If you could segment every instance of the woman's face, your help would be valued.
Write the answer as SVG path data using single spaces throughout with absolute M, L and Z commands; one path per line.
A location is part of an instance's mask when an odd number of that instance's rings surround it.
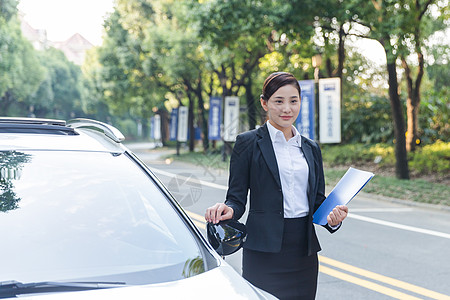
M 285 129 L 290 128 L 294 121 L 296 120 L 300 110 L 300 102 L 301 102 L 299 93 L 296 87 L 292 85 L 285 85 L 277 90 L 267 101 L 261 99 L 261 104 L 264 110 L 268 113 L 269 121 L 273 126 L 279 130 L 283 131 Z

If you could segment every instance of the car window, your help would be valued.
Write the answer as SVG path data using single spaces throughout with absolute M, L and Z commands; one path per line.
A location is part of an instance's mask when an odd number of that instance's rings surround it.
M 0 250 L 0 281 L 15 280 L 22 282 L 69 280 L 89 280 L 120 281 L 129 284 L 144 284 L 181 279 L 203 271 L 203 259 L 197 241 L 168 201 L 166 197 L 143 170 L 127 156 L 100 152 L 42 151 L 0 152 L 0 235 L 2 240 Z

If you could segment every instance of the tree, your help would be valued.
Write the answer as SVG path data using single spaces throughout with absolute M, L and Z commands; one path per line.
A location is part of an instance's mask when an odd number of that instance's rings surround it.
M 370 5 L 363 1 L 357 1 L 353 2 L 352 15 L 352 21 L 365 27 L 370 32 L 361 34 L 362 37 L 373 39 L 379 42 L 383 47 L 385 51 L 387 60 L 386 66 L 388 75 L 389 95 L 392 118 L 394 126 L 396 167 L 396 174 L 398 178 L 405 179 L 409 179 L 409 173 L 406 148 L 405 131 L 405 121 L 402 106 L 398 89 L 398 81 L 396 61 L 398 57 L 399 41 L 403 33 L 399 24 L 402 22 L 405 15 L 402 6 L 395 2 L 384 0 L 373 0 Z
M 274 41 L 273 36 L 274 31 L 272 27 L 279 17 L 273 13 L 277 7 L 273 1 L 241 1 L 237 0 L 227 1 L 214 0 L 204 4 L 198 4 L 194 6 L 196 13 L 193 19 L 195 26 L 198 30 L 200 38 L 205 42 L 205 52 L 212 70 L 216 77 L 223 97 L 233 95 L 239 95 L 241 88 L 245 89 L 247 111 L 248 115 L 249 127 L 254 128 L 256 124 L 255 98 L 252 90 L 254 74 L 257 70 L 260 59 L 273 48 Z
M 141 119 L 143 126 L 143 132 L 144 136 L 148 136 L 148 121 L 152 113 L 152 109 L 161 97 L 161 93 L 158 87 L 155 83 L 155 78 L 147 74 L 146 70 L 149 66 L 144 63 L 148 54 L 142 48 L 142 33 L 138 30 L 142 30 L 135 21 L 144 21 L 142 18 L 134 19 L 136 11 L 130 11 L 134 4 L 141 1 L 118 1 L 118 6 L 105 22 L 106 37 L 101 47 L 98 48 L 98 54 L 100 65 L 99 71 L 102 83 L 101 87 L 104 100 L 110 108 L 111 112 L 118 114 L 125 114 L 135 119 Z M 152 9 L 145 5 L 145 9 L 136 10 L 142 14 L 146 14 Z
M 32 108 L 35 115 L 39 117 L 47 117 L 67 119 L 75 117 L 79 117 L 84 115 L 82 107 L 82 76 L 80 67 L 74 64 L 67 59 L 62 51 L 53 48 L 49 48 L 38 52 L 40 64 L 45 70 L 43 79 L 37 91 L 33 93 L 26 98 L 26 104 Z
M 0 17 L 0 110 L 2 114 L 7 115 L 10 106 L 24 100 L 29 95 L 35 92 L 43 78 L 43 70 L 40 66 L 36 56 L 36 52 L 28 41 L 22 36 L 19 22 L 17 16 L 17 1 L 10 0 L 0 1 L 0 9 L 2 13 Z M 21 115 L 26 115 L 26 111 L 22 111 Z
M 432 0 L 424 1 L 417 1 L 405 1 L 403 6 L 408 12 L 402 25 L 404 33 L 401 37 L 403 48 L 401 54 L 402 65 L 405 71 L 405 78 L 407 85 L 407 124 L 406 147 L 407 151 L 414 151 L 416 146 L 416 140 L 418 140 L 419 118 L 419 110 L 421 98 L 421 85 L 425 69 L 425 61 L 424 57 L 425 43 L 428 37 L 430 37 L 435 31 L 443 29 L 444 24 L 441 17 L 445 15 L 444 11 L 448 8 L 448 1 L 439 2 L 434 6 Z M 411 53 L 417 57 L 417 73 L 414 79 L 412 67 L 407 57 Z M 440 12 L 438 18 L 435 17 L 428 11 L 431 6 L 437 7 L 436 11 Z
M 408 89 L 408 101 L 407 99 L 409 136 L 408 141 L 408 149 L 413 149 L 417 132 L 417 117 L 420 100 L 420 88 L 424 70 L 423 43 L 433 30 L 427 29 L 434 18 L 429 11 L 434 0 L 406 0 L 400 1 L 372 0 L 370 5 L 365 5 L 365 1 L 354 1 L 352 21 L 365 27 L 370 32 L 360 35 L 378 41 L 385 49 L 387 60 L 388 81 L 392 115 L 394 123 L 396 166 L 397 177 L 404 179 L 409 179 L 405 133 L 405 121 L 398 89 L 397 67 L 396 62 L 399 57 L 405 69 Z M 418 60 L 418 71 L 416 79 L 412 80 L 412 72 L 406 58 L 409 53 L 416 53 Z M 447 6 L 444 3 L 438 6 L 444 11 Z
M 188 17 L 189 12 L 184 3 L 174 3 L 171 1 L 164 0 L 162 1 L 154 1 L 153 4 L 157 8 L 150 25 L 145 28 L 143 33 L 145 37 L 143 43 L 143 48 L 150 54 L 146 57 L 149 65 L 157 65 L 159 68 L 147 68 L 148 74 L 154 74 L 159 85 L 166 87 L 167 91 L 179 100 L 179 105 L 184 105 L 182 99 L 188 99 L 188 128 L 190 133 L 189 140 L 189 150 L 194 151 L 195 134 L 194 133 L 194 125 L 197 115 L 197 120 L 203 132 L 203 146 L 206 151 L 209 147 L 206 112 L 204 99 L 205 79 L 205 59 L 201 44 L 196 31 L 185 21 Z M 195 115 L 196 107 L 198 113 Z

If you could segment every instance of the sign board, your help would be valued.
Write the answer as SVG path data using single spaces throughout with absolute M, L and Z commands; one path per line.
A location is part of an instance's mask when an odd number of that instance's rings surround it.
M 320 143 L 341 143 L 341 101 L 340 78 L 327 78 L 325 79 L 319 79 L 319 133 Z
M 220 131 L 222 108 L 222 99 L 219 97 L 211 97 L 210 100 L 209 121 L 209 127 L 208 134 L 209 140 L 220 140 L 221 138 Z
M 178 108 L 173 108 L 171 114 L 170 118 L 169 131 L 169 137 L 170 141 L 176 141 L 177 139 L 177 132 L 178 114 Z
M 227 142 L 234 142 L 238 133 L 239 125 L 239 97 L 225 96 L 224 115 L 224 135 L 223 139 Z
M 296 127 L 300 134 L 310 139 L 314 139 L 314 134 L 315 130 L 314 126 L 315 122 L 315 84 L 314 80 L 301 80 L 299 82 L 301 89 L 301 109 L 296 121 Z
M 154 129 L 153 131 L 154 125 L 154 117 L 151 117 L 150 120 L 150 139 L 154 139 Z
M 161 138 L 161 120 L 160 115 L 155 115 L 153 118 L 153 126 L 152 130 L 153 132 L 153 136 L 155 140 L 160 140 Z
M 177 141 L 181 142 L 185 142 L 187 141 L 188 133 L 188 108 L 185 106 L 180 106 L 178 109 L 178 116 L 177 137 Z

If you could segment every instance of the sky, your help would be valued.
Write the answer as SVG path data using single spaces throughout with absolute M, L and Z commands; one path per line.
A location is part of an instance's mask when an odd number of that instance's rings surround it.
M 79 33 L 94 45 L 101 45 L 103 30 L 102 26 L 106 15 L 113 11 L 113 4 L 114 0 L 19 0 L 18 8 L 24 14 L 24 18 L 34 29 L 45 29 L 47 32 L 47 38 L 51 41 L 57 42 L 66 40 L 76 33 Z
M 45 29 L 47 32 L 47 37 L 50 41 L 57 42 L 66 40 L 76 33 L 80 34 L 93 44 L 97 46 L 101 45 L 103 32 L 103 23 L 106 15 L 113 11 L 114 0 L 19 0 L 19 10 L 24 14 L 24 18 L 34 29 Z M 385 55 L 381 45 L 374 41 L 366 40 L 359 40 L 357 44 L 363 54 L 368 58 L 378 65 L 386 63 Z

